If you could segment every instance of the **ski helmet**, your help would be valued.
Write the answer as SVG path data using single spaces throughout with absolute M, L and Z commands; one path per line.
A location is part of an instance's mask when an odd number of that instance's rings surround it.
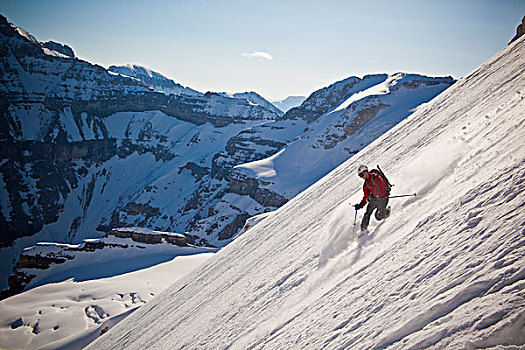
M 366 165 L 360 165 L 358 169 L 358 175 L 360 175 L 366 171 L 368 171 L 368 169 Z

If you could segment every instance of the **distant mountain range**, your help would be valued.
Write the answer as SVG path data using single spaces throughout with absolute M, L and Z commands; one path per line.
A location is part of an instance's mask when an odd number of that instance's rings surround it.
M 306 98 L 305 96 L 290 96 L 286 98 L 286 99 L 278 101 L 273 101 L 272 104 L 274 105 L 281 110 L 281 111 L 286 112 L 292 108 L 299 106 L 303 103 Z
M 275 210 L 410 114 L 415 109 L 449 87 L 455 81 L 449 77 L 435 78 L 401 73 L 348 78 L 315 92 L 300 105 L 283 114 L 254 92 L 232 95 L 212 92 L 202 93 L 176 83 L 155 72 L 136 65 L 105 68 L 76 58 L 72 49 L 64 45 L 43 43 L 0 16 L 0 144 L 0 206 L 0 289 L 7 287 L 7 278 L 23 249 L 43 241 L 78 243 L 87 238 L 98 238 L 115 228 L 131 226 L 184 234 L 188 244 L 223 247 L 239 234 L 249 217 Z

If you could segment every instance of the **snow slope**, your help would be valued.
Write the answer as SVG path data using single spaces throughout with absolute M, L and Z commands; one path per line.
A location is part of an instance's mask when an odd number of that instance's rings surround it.
M 126 268 L 125 264 L 114 262 L 105 268 L 99 268 L 100 277 L 85 281 L 70 279 L 62 282 L 46 284 L 10 298 L 0 301 L 0 348 L 15 349 L 79 349 L 96 339 L 100 333 L 107 330 L 158 294 L 172 283 L 197 267 L 213 255 L 213 252 L 186 256 L 177 256 L 169 261 L 134 272 L 102 278 L 101 276 L 113 269 Z
M 173 349 L 177 348 L 282 349 L 384 349 L 434 349 L 512 348 L 525 345 L 525 194 L 525 38 L 521 38 L 399 124 L 390 131 L 220 251 L 201 268 L 177 282 L 88 347 L 92 349 Z M 417 198 L 391 200 L 393 214 L 385 223 L 372 222 L 372 233 L 357 243 L 353 243 L 353 210 L 350 204 L 360 200 L 362 183 L 355 173 L 360 163 L 371 165 L 379 163 L 396 185 L 394 194 L 417 191 Z

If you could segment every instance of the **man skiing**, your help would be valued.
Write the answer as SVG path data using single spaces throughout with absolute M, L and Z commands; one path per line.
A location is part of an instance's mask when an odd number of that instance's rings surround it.
M 373 211 L 377 209 L 375 216 L 377 220 L 382 220 L 390 216 L 391 208 L 387 207 L 390 194 L 390 185 L 387 180 L 384 179 L 381 172 L 377 170 L 368 171 L 367 166 L 361 165 L 358 169 L 358 175 L 365 180 L 363 187 L 364 195 L 362 201 L 359 203 L 354 205 L 355 209 L 358 210 L 364 207 L 368 200 L 368 205 L 367 207 L 361 223 L 361 230 L 366 232 Z

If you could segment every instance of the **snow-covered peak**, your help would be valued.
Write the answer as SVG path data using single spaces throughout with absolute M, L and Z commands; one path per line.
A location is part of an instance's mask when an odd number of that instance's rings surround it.
M 184 278 L 90 345 L 87 349 L 114 348 L 139 349 L 146 347 L 161 349 L 179 348 L 280 349 L 397 349 L 521 348 L 525 343 L 523 330 L 525 310 L 523 287 L 525 276 L 525 238 L 523 231 L 525 196 L 525 84 L 525 39 L 521 38 L 406 119 L 349 160 L 231 243 L 208 261 L 202 269 Z M 417 193 L 417 197 L 391 199 L 392 215 L 380 224 L 373 219 L 369 235 L 356 242 L 353 204 L 362 198 L 362 181 L 355 173 L 360 164 L 374 166 L 378 162 L 395 185 L 393 194 Z
M 127 65 L 115 66 L 109 66 L 108 71 L 137 79 L 156 91 L 165 93 L 166 94 L 182 95 L 195 96 L 202 96 L 201 93 L 190 88 L 181 85 L 161 74 L 149 68 L 140 65 L 132 64 L 134 65 L 128 64 Z
M 259 105 L 279 115 L 283 115 L 283 112 L 267 100 L 258 94 L 258 93 L 251 91 L 252 92 L 236 93 L 231 96 L 234 98 L 242 98 L 255 105 Z
M 257 105 L 262 107 L 280 116 L 284 113 L 283 112 L 267 100 L 255 92 L 251 91 L 251 92 L 236 93 L 226 92 L 207 92 L 206 95 L 209 96 L 217 96 L 234 99 L 240 99 L 246 101 L 251 105 Z

